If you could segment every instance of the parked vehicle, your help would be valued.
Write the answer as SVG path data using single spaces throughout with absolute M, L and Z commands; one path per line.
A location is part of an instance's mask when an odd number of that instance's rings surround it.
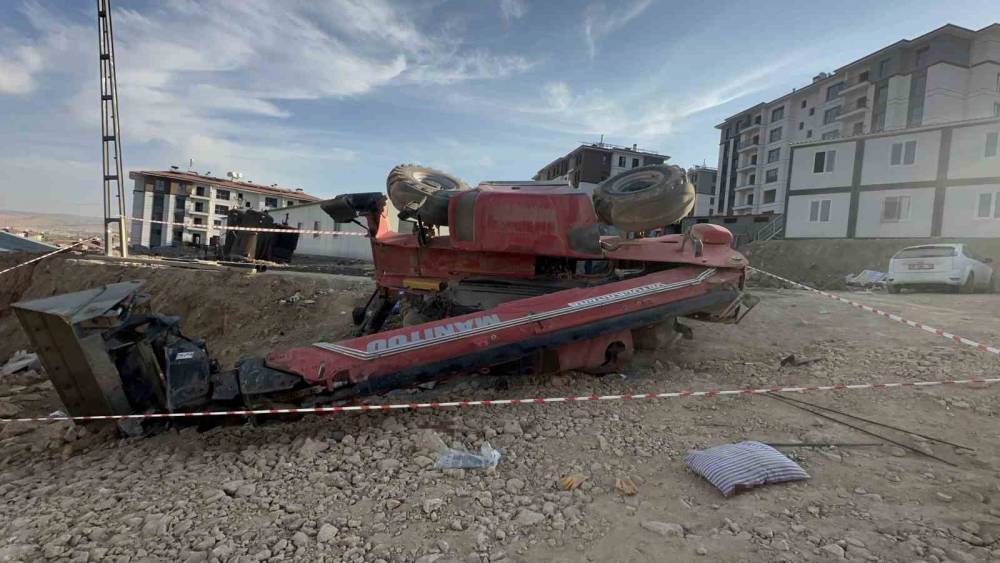
M 975 255 L 965 244 L 936 244 L 909 247 L 901 250 L 891 258 L 888 276 L 886 280 L 889 293 L 899 293 L 902 288 L 935 287 L 949 287 L 963 293 L 996 290 L 1000 280 L 991 267 L 993 260 Z

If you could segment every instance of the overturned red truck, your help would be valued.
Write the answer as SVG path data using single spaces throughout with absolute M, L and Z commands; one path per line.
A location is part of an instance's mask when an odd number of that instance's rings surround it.
M 678 318 L 735 323 L 756 301 L 744 291 L 745 258 L 731 248 L 732 234 L 720 226 L 699 223 L 685 233 L 643 238 L 633 234 L 669 225 L 690 212 L 694 192 L 680 167 L 660 165 L 636 168 L 604 181 L 592 196 L 576 188 L 536 182 L 483 184 L 472 189 L 447 174 L 409 165 L 396 167 L 388 178 L 388 198 L 380 193 L 345 194 L 323 204 L 324 211 L 339 223 L 356 222 L 366 227 L 372 246 L 376 288 L 366 303 L 353 311 L 357 337 L 339 342 L 321 342 L 241 360 L 233 370 L 219 370 L 203 341 L 181 336 L 176 318 L 139 313 L 137 284 L 125 284 L 19 304 L 14 306 L 71 415 L 124 414 L 154 410 L 186 411 L 213 406 L 257 406 L 277 403 L 304 406 L 336 402 L 446 378 L 484 372 L 517 374 L 578 370 L 600 373 L 620 369 L 638 347 L 654 346 L 668 333 L 690 331 Z M 83 360 L 72 367 L 66 358 Z M 59 329 L 60 321 L 73 329 Z

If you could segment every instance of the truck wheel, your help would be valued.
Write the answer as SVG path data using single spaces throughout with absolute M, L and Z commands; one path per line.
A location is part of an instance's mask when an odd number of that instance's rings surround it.
M 690 213 L 695 203 L 695 191 L 682 168 L 672 165 L 648 165 L 628 170 L 604 181 L 596 188 L 593 196 L 596 214 L 601 221 L 627 232 L 639 232 L 667 226 L 675 223 Z
M 967 294 L 971 294 L 975 292 L 976 286 L 975 278 L 974 274 L 970 271 L 966 280 L 960 288 L 960 293 Z
M 387 193 L 393 205 L 399 212 L 400 219 L 416 219 L 427 225 L 448 225 L 448 202 L 451 196 L 470 188 L 463 181 L 446 173 L 430 168 L 409 164 L 394 166 L 387 178 Z

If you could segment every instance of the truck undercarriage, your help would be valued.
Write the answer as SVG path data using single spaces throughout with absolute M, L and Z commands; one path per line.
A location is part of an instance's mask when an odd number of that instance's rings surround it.
M 177 318 L 141 313 L 142 294 L 136 281 L 14 305 L 70 415 L 125 414 L 158 411 L 182 412 L 222 406 L 311 405 L 329 404 L 437 380 L 479 373 L 518 374 L 582 370 L 600 374 L 618 370 L 639 349 L 655 346 L 676 331 L 690 333 L 679 318 L 735 323 L 755 302 L 743 289 L 746 260 L 730 247 L 733 236 L 722 227 L 701 223 L 685 234 L 643 238 L 603 234 L 590 197 L 577 189 L 526 184 L 457 189 L 444 204 L 436 202 L 436 225 L 425 224 L 419 213 L 396 210 L 381 193 L 347 194 L 325 202 L 322 209 L 338 223 L 357 222 L 369 230 L 377 287 L 367 302 L 354 311 L 356 337 L 338 342 L 320 342 L 242 360 L 233 369 L 219 370 L 204 342 L 180 334 Z M 417 221 L 401 221 L 392 229 L 395 218 L 408 215 Z

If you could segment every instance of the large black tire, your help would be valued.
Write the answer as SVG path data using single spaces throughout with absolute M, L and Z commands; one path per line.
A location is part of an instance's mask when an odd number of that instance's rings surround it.
M 960 287 L 959 292 L 963 294 L 970 294 L 975 293 L 976 289 L 976 283 L 974 274 L 970 272 L 964 283 Z
M 640 232 L 664 227 L 675 223 L 690 213 L 695 203 L 695 189 L 688 179 L 684 170 L 675 165 L 649 165 L 628 170 L 604 181 L 595 189 L 594 196 L 595 211 L 601 221 L 628 232 Z
M 441 171 L 416 165 L 407 164 L 394 167 L 389 174 L 387 180 L 387 193 L 393 205 L 399 212 L 400 218 L 406 220 L 418 220 L 428 226 L 440 226 L 448 224 L 448 201 L 454 195 L 470 188 L 463 181 Z

